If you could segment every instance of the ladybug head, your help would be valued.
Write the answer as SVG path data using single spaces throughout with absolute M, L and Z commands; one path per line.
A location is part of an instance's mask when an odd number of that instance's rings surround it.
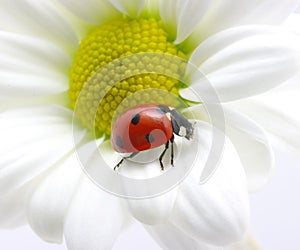
M 193 137 L 195 123 L 193 124 L 187 120 L 184 116 L 175 109 L 174 109 L 169 113 L 171 113 L 171 117 L 173 132 L 174 133 L 179 136 L 184 137 L 189 140 L 192 139 L 192 135 Z
M 194 130 L 196 123 L 195 121 L 195 123 L 191 124 L 193 123 L 189 123 L 187 127 L 186 125 L 186 133 L 185 138 L 187 138 L 189 140 L 193 138 Z

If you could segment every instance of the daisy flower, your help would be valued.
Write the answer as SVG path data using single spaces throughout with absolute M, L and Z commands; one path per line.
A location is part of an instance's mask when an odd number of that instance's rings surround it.
M 0 227 L 11 228 L 28 223 L 44 241 L 60 243 L 64 238 L 69 249 L 111 249 L 118 235 L 133 221 L 140 221 L 163 249 L 219 249 L 240 239 L 247 228 L 249 216 L 248 191 L 258 189 L 266 182 L 273 163 L 273 155 L 265 130 L 253 120 L 238 110 L 247 106 L 252 110 L 252 101 L 241 106 L 252 96 L 261 94 L 284 83 L 299 72 L 299 50 L 296 38 L 275 26 L 283 21 L 296 6 L 298 1 L 292 0 L 281 2 L 273 0 L 235 1 L 132 0 L 128 1 L 114 0 L 40 0 L 2 0 L 0 30 L 0 93 L 1 97 L 0 134 Z M 112 169 L 121 157 L 112 148 L 109 140 L 113 120 L 128 107 L 153 101 L 173 105 L 188 117 L 196 120 L 194 137 L 191 141 L 175 139 L 175 167 L 161 173 L 156 157 L 161 148 L 145 152 L 135 161 L 126 160 L 118 173 Z M 207 172 L 206 163 L 215 158 L 219 166 L 208 181 L 212 169 Z M 217 135 L 223 147 L 221 152 L 215 150 L 214 139 Z M 211 115 L 210 110 L 222 110 L 222 116 Z M 222 130 L 223 115 L 226 123 L 226 138 Z M 280 102 L 281 98 L 273 100 L 274 106 Z M 219 100 L 224 104 L 220 109 Z

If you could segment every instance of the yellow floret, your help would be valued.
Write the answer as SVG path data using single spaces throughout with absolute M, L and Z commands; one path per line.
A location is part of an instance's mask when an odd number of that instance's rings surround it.
M 109 67 L 104 67 L 119 58 L 130 55 L 143 52 L 157 52 L 175 55 L 184 58 L 185 56 L 182 52 L 177 49 L 175 45 L 168 41 L 168 36 L 162 26 L 161 22 L 154 19 L 146 19 L 132 20 L 122 19 L 122 20 L 95 28 L 81 43 L 74 60 L 70 73 L 70 83 L 69 94 L 72 109 L 76 106 L 76 112 L 83 125 L 91 129 L 96 129 L 101 134 L 110 135 L 112 121 L 121 113 L 126 109 L 140 103 L 163 103 L 174 106 L 179 106 L 178 94 L 180 83 L 174 78 L 168 77 L 167 74 L 173 74 L 180 69 L 180 65 L 167 59 L 163 60 L 159 58 L 149 58 L 146 56 L 141 59 L 132 57 L 123 61 L 124 65 L 120 64 Z M 135 75 L 118 82 L 115 81 L 123 74 Z M 139 73 L 146 68 L 150 73 Z M 163 72 L 166 74 L 158 74 L 154 72 Z M 78 102 L 80 102 L 79 108 L 77 108 Z

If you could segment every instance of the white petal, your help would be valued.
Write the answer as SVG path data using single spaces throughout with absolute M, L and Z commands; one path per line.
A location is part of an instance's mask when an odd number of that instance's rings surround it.
M 201 1 L 197 0 L 191 0 L 187 1 L 185 0 L 181 0 L 179 6 L 178 4 L 179 11 L 178 15 L 177 32 L 177 37 L 175 43 L 179 43 L 183 41 L 191 34 L 202 19 L 212 1 L 210 0 L 205 0 Z
M 16 191 L 0 197 L 0 227 L 3 228 L 12 228 L 23 225 L 23 224 L 27 223 L 26 212 L 26 208 L 28 199 L 30 195 L 34 188 L 34 184 L 33 186 L 32 183 L 25 185 Z
M 166 0 L 164 1 L 160 1 L 160 12 L 161 18 L 167 31 L 168 31 L 168 35 L 172 37 L 171 38 L 175 40 L 176 39 L 177 31 L 177 15 L 178 7 L 177 9 L 178 1 L 180 0 Z
M 285 20 L 293 11 L 298 4 L 298 0 L 288 0 L 284 1 L 272 0 L 252 0 L 254 1 L 242 0 L 239 1 L 233 0 L 227 1 L 214 1 L 211 5 L 206 14 L 199 25 L 196 30 L 189 39 L 189 44 L 193 45 L 194 47 L 206 38 L 220 31 L 233 27 L 252 24 L 278 24 Z
M 283 27 L 291 31 L 296 33 L 298 36 L 299 38 L 300 36 L 300 13 L 293 13 L 295 14 L 291 14 L 288 18 L 283 24 Z
M 220 159 L 218 169 L 208 181 L 202 185 L 199 184 L 200 175 L 192 172 L 184 182 L 182 183 L 170 221 L 192 238 L 198 241 L 217 246 L 222 246 L 238 240 L 241 238 L 247 227 L 249 216 L 249 210 L 248 197 L 245 173 L 244 172 L 238 156 L 231 143 L 227 140 L 225 144 L 224 152 Z M 208 154 L 204 150 L 201 154 Z M 202 135 L 194 135 L 200 138 Z M 199 161 L 198 165 L 203 164 Z
M 141 16 L 149 17 L 153 17 L 157 19 L 161 19 L 160 14 L 160 0 L 146 0 L 144 7 L 141 13 Z
M 5 112 L 0 115 L 0 131 L 2 143 L 0 145 L 0 195 L 11 192 L 39 175 L 49 168 L 74 147 L 72 132 L 72 112 L 63 108 L 52 105 L 47 106 L 33 107 L 10 111 Z M 81 137 L 85 134 L 83 130 L 80 135 Z
M 207 60 L 216 55 L 221 51 L 227 48 L 240 41 L 251 38 L 255 36 L 266 35 L 273 35 L 277 33 L 277 29 L 266 26 L 244 26 L 242 27 L 232 28 L 218 33 L 205 40 L 194 50 L 189 59 L 191 63 L 198 67 Z M 190 73 L 194 69 L 188 69 L 187 72 Z
M 172 190 L 167 193 L 154 198 L 151 198 L 139 200 L 127 200 L 128 204 L 129 210 L 136 219 L 145 224 L 154 225 L 165 222 L 166 219 L 168 218 L 172 211 L 177 194 L 177 188 Z
M 128 0 L 124 1 L 120 0 L 109 0 L 111 4 L 112 4 L 121 12 L 133 18 L 138 17 L 142 10 L 146 2 L 146 0 Z
M 264 129 L 255 122 L 249 118 L 239 113 L 229 109 L 224 109 L 225 113 L 226 125 L 226 133 L 230 139 L 233 143 L 240 157 L 242 163 L 244 167 L 247 178 L 248 190 L 253 191 L 260 189 L 269 180 L 274 163 L 274 158 L 273 151 L 270 144 L 267 136 L 265 133 Z
M 66 82 L 67 78 L 62 78 L 55 82 L 53 75 L 48 80 L 45 75 L 41 76 L 28 73 L 20 72 L 13 72 L 7 71 L 0 73 L 1 81 L 0 90 L 1 92 L 1 96 L 11 96 L 12 98 L 23 97 L 45 96 L 63 92 L 67 89 Z
M 169 216 L 173 208 L 174 204 L 177 194 L 177 187 L 171 190 L 164 194 L 159 195 L 153 198 L 137 199 L 126 199 L 126 204 L 128 205 L 128 209 L 131 213 L 134 218 L 145 224 L 153 225 L 161 223 L 165 221 Z M 158 158 L 163 150 L 161 147 L 152 151 L 153 156 L 150 157 L 151 152 L 147 152 L 144 156 L 142 151 L 135 159 L 137 163 L 130 161 L 125 162 L 119 172 L 126 176 L 134 177 L 138 179 L 143 179 L 152 178 L 157 175 L 161 174 Z M 153 158 L 154 161 L 151 161 L 147 164 L 141 165 L 138 160 L 141 159 L 146 159 Z M 151 186 L 145 185 L 144 189 L 147 194 L 147 189 L 151 190 Z M 125 184 L 124 188 L 125 190 L 130 189 Z M 176 165 L 181 163 L 176 161 Z M 168 156 L 166 154 L 166 159 Z
M 54 1 L 40 0 L 41 1 L 29 0 L 25 1 L 21 0 L 5 0 L 1 2 L 1 7 L 0 12 L 1 20 L 0 29 L 13 32 L 29 35 L 45 38 L 54 42 L 68 51 L 73 51 L 77 46 L 78 41 L 74 30 L 59 11 Z
M 282 83 L 295 75 L 300 69 L 300 49 L 295 37 L 288 33 L 276 31 L 276 29 L 271 29 L 252 27 L 239 27 L 219 33 L 203 42 L 196 50 L 191 58 L 191 62 L 199 66 L 199 71 L 204 74 L 206 78 L 219 96 L 221 101 L 229 101 L 247 97 L 264 92 Z M 203 84 L 203 79 L 199 78 L 199 72 L 195 72 L 193 78 L 191 88 L 197 92 L 207 96 L 212 95 L 207 89 L 207 85 Z M 180 93 L 187 99 L 190 97 L 189 90 L 185 90 Z M 246 31 L 251 32 L 250 36 L 245 33 Z M 263 30 L 268 32 L 263 34 Z M 187 70 L 191 73 L 191 68 Z
M 124 203 L 135 218 L 145 224 L 158 224 L 167 219 L 173 207 L 177 192 L 177 188 L 175 188 L 166 193 L 153 198 L 135 199 L 126 199 Z M 121 168 L 116 171 L 122 175 L 129 178 L 142 180 L 145 179 L 150 179 L 162 174 L 159 164 L 158 158 L 164 148 L 160 147 L 146 152 L 140 152 L 138 156 L 134 157 L 133 161 L 129 160 L 125 160 L 122 164 Z M 109 141 L 105 141 L 100 147 L 101 154 L 109 166 L 114 167 L 120 159 L 120 156 L 113 150 Z M 132 180 L 132 182 L 123 183 L 122 189 L 124 190 L 124 195 L 131 196 L 131 188 L 140 190 L 143 188 L 144 193 L 147 194 L 152 192 L 152 186 L 145 184 L 138 187 L 134 185 Z M 95 174 L 91 174 L 91 169 L 94 164 L 90 160 L 88 168 L 90 175 L 95 176 Z M 103 165 L 104 164 L 95 158 L 95 166 Z M 104 187 L 115 193 L 113 190 L 106 186 Z M 176 165 L 181 163 L 176 161 Z M 113 184 L 113 179 L 109 181 Z M 127 184 L 132 185 L 134 186 L 127 186 Z M 120 181 L 124 180 L 120 177 Z M 142 164 L 143 161 L 147 164 Z M 111 173 L 112 175 L 116 173 Z
M 80 168 L 76 154 L 72 154 L 72 155 L 58 163 L 56 167 L 47 173 L 45 177 L 41 179 L 40 184 L 38 185 L 30 198 L 27 210 L 28 221 L 33 229 L 43 240 L 51 242 L 61 243 L 63 234 L 63 222 L 73 194 L 79 181 L 79 179 L 82 173 L 82 169 Z
M 82 182 L 73 198 L 69 211 L 65 219 L 64 232 L 66 242 L 68 249 L 75 250 L 89 249 L 90 250 L 102 250 L 111 249 L 117 237 L 120 232 L 125 219 L 126 213 L 122 207 L 119 198 L 104 192 L 92 183 L 87 177 L 83 177 Z
M 100 25 L 104 23 L 121 15 L 121 13 L 116 10 L 107 0 L 87 0 L 83 1 L 77 0 L 59 0 L 61 4 L 62 4 L 69 10 L 80 18 L 89 23 L 94 24 Z
M 194 250 L 222 250 L 222 248 L 212 246 L 202 242 L 201 243 L 189 237 L 182 231 L 171 223 L 165 223 L 163 224 L 151 226 L 145 226 L 146 229 L 150 234 L 162 248 L 162 249 L 175 250 L 181 250 L 185 249 Z
M 45 96 L 29 97 L 23 97 L 13 98 L 9 96 L 3 97 L 1 96 L 2 103 L 1 101 L 0 106 L 0 112 L 9 111 L 7 110 L 21 109 L 25 107 L 37 106 L 52 105 L 56 105 L 68 108 L 70 107 L 68 93 L 64 92 L 56 95 Z
M 223 128 L 219 127 L 219 129 L 225 129 L 226 134 L 234 145 L 244 167 L 247 178 L 248 190 L 253 191 L 257 190 L 263 186 L 269 179 L 274 163 L 274 158 L 273 151 L 270 144 L 269 139 L 266 134 L 264 129 L 253 120 L 230 108 L 223 106 L 222 109 L 224 113 L 224 121 L 219 120 L 215 123 L 216 127 L 220 124 L 225 126 Z M 201 117 L 201 119 L 210 122 L 212 122 L 208 116 L 203 105 L 197 105 L 186 110 L 185 112 Z
M 180 43 L 186 39 L 193 31 L 199 23 L 206 11 L 211 1 L 211 0 L 198 1 L 198 0 L 165 0 L 161 1 L 161 5 L 160 9 L 161 17 L 168 32 L 175 40 L 176 44 Z
M 272 168 L 274 164 L 274 158 L 272 149 L 266 134 L 265 135 L 264 129 L 255 122 L 249 118 L 231 110 L 226 110 L 227 132 L 229 137 L 235 145 L 236 149 L 239 154 L 245 170 L 248 181 L 248 189 L 253 191 L 258 189 L 262 187 L 268 180 L 270 176 Z
M 300 91 L 299 84 L 300 74 L 294 80 L 275 89 L 265 94 L 254 97 L 248 99 L 230 103 L 227 104 L 230 108 L 235 109 L 248 115 L 255 120 L 267 130 L 273 136 L 274 142 L 274 147 L 285 153 L 290 154 L 291 157 L 295 157 L 295 160 L 299 161 L 300 157 L 299 151 L 300 147 L 300 130 L 299 97 Z
M 177 188 L 178 184 L 185 176 L 190 169 L 195 157 L 201 152 L 202 143 L 197 140 L 193 140 L 189 141 L 181 138 L 175 138 L 174 153 L 174 168 L 171 168 L 170 163 L 170 150 L 167 151 L 164 160 L 165 172 L 160 171 L 159 157 L 164 148 L 164 146 L 138 153 L 140 154 L 132 159 L 128 159 L 123 162 L 121 168 L 117 170 L 120 175 L 139 180 L 137 180 L 139 186 L 135 185 L 132 179 L 129 183 L 126 178 L 119 180 L 121 181 L 126 180 L 123 184 L 123 189 L 125 194 L 132 197 L 132 190 L 138 190 L 140 194 L 143 191 L 143 195 L 137 199 L 125 199 L 130 211 L 135 218 L 143 223 L 152 225 L 155 224 L 162 223 L 167 220 L 172 211 L 177 194 Z M 100 150 L 102 153 L 104 158 L 111 167 L 115 166 L 120 158 L 111 148 L 110 141 L 101 145 Z M 164 181 L 155 178 L 168 177 L 168 183 L 160 183 Z M 97 167 L 102 163 L 98 161 Z M 154 182 L 150 182 L 151 178 Z
M 6 32 L 0 32 L 0 65 L 1 69 L 0 76 L 0 95 L 7 97 L 29 97 L 45 96 L 65 92 L 68 88 L 68 71 L 71 64 L 69 56 L 61 49 L 48 41 L 42 39 L 34 38 L 27 36 L 14 34 Z
M 242 240 L 224 248 L 224 250 L 251 250 L 260 249 L 259 245 L 255 240 L 253 236 L 249 233 L 247 233 Z

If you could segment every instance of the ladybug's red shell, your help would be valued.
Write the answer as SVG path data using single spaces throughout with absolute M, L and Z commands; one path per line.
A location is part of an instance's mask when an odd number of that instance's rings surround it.
M 114 149 L 118 152 L 125 153 L 136 152 L 158 147 L 168 142 L 172 138 L 173 134 L 172 123 L 170 117 L 160 110 L 159 106 L 152 104 L 144 104 L 131 108 L 123 113 L 117 120 L 114 125 L 112 131 L 111 141 Z

